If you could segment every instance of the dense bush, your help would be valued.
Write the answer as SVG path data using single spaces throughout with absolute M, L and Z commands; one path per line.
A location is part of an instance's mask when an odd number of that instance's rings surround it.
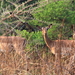
M 50 3 L 44 7 L 40 8 L 39 7 L 36 11 L 42 10 L 41 11 L 35 14 L 33 14 L 35 18 L 43 21 L 52 22 L 58 22 L 58 23 L 62 21 L 64 19 L 65 19 L 65 23 L 72 24 L 74 24 L 75 23 L 74 19 L 75 21 L 75 14 L 74 16 L 75 12 L 74 10 L 73 12 L 74 8 L 75 5 L 74 5 L 68 1 L 58 1 L 56 2 Z M 36 21 L 33 22 L 36 23 Z M 38 22 L 38 24 L 39 24 L 39 23 Z
M 4 25 L 5 25 L 5 28 L 8 28 L 6 26 L 8 25 L 9 28 L 11 26 L 13 28 L 13 27 L 16 28 L 14 26 L 17 25 L 17 24 L 20 20 L 21 22 L 28 22 L 30 25 L 32 25 L 34 28 L 36 25 L 39 25 L 39 26 L 46 26 L 49 25 L 51 22 L 54 26 L 48 32 L 49 33 L 49 36 L 51 39 L 57 39 L 58 38 L 58 35 L 60 33 L 60 30 L 58 30 L 58 28 L 61 25 L 63 19 L 66 19 L 64 20 L 64 29 L 61 29 L 64 34 L 65 32 L 66 31 L 71 28 L 70 27 L 72 24 L 74 24 L 75 22 L 74 20 L 75 20 L 75 15 L 74 14 L 75 14 L 75 11 L 74 10 L 75 8 L 74 7 L 75 7 L 75 4 L 74 4 L 75 2 L 73 3 L 71 1 L 56 1 L 56 2 L 51 2 L 51 3 L 49 3 L 48 4 L 42 7 L 42 5 L 44 5 L 46 2 L 45 3 L 42 3 L 43 4 L 39 3 L 39 4 L 37 4 L 37 6 L 35 7 L 33 6 L 26 9 L 24 8 L 27 7 L 27 5 L 25 6 L 22 4 L 22 6 L 17 8 L 17 6 L 19 6 L 20 4 L 16 4 L 17 0 L 16 1 L 15 3 L 14 0 L 8 0 L 6 1 L 6 0 L 3 0 L 2 2 L 0 1 L 1 4 L 0 6 L 2 9 L 0 10 L 1 14 L 0 15 L 1 15 L 1 20 L 2 20 L 2 18 L 4 18 L 4 20 L 3 21 L 4 21 L 4 23 L 3 22 L 1 24 L 4 29 Z M 26 33 L 26 37 L 28 37 L 33 34 L 33 36 L 32 39 L 34 39 L 35 34 L 37 37 L 41 35 L 38 32 L 35 32 L 36 33 L 32 32 L 32 33 L 28 33 L 28 32 Z M 11 16 L 10 11 L 15 11 L 14 14 L 18 13 L 16 18 L 15 17 L 9 17 L 9 16 Z M 29 11 L 30 9 L 31 8 L 32 11 L 31 12 L 29 12 L 29 14 L 26 13 L 24 13 L 25 11 Z M 69 31 L 68 35 L 72 34 L 72 31 Z M 21 14 L 18 12 L 21 11 Z M 26 19 L 26 17 L 29 17 Z M 24 36 L 24 34 L 21 35 Z M 25 9 L 24 11 L 23 9 Z M 35 11 L 34 9 L 36 9 Z M 23 10 L 22 12 L 21 10 Z M 29 15 L 31 15 L 30 17 Z M 30 18 L 32 18 L 31 20 Z M 10 1 L 10 2 L 7 2 Z M 7 25 L 4 24 L 7 24 Z M 39 7 L 39 6 L 41 6 Z M 18 9 L 16 10 L 16 9 Z M 17 11 L 17 10 L 19 10 Z M 40 2 L 40 1 L 39 1 Z M 12 2 L 12 3 L 11 3 Z M 33 2 L 34 3 L 34 2 Z M 9 6 L 9 7 L 8 7 Z M 12 8 L 12 9 L 11 9 Z M 7 12 L 8 12 L 8 13 Z M 7 13 L 7 14 L 6 14 Z M 31 17 L 32 16 L 32 17 Z M 9 18 L 8 17 L 9 17 Z M 24 32 L 23 32 L 24 33 Z M 36 37 L 35 37 L 36 38 Z M 38 39 L 38 38 L 37 39 Z
M 31 50 L 31 49 L 33 49 L 34 46 L 44 45 L 45 44 L 43 40 L 43 37 L 42 37 L 41 31 L 38 31 L 38 32 L 32 32 L 30 33 L 25 30 L 21 31 L 18 30 L 16 32 L 19 33 L 20 36 L 24 37 L 27 40 L 27 44 L 26 45 L 27 45 L 27 49 Z M 32 48 L 31 48 L 32 47 Z M 29 49 L 30 48 L 30 49 Z
M 67 36 L 72 35 L 72 30 L 69 29 L 71 29 L 71 25 L 74 24 L 75 24 L 75 20 L 74 22 L 75 18 L 75 14 L 74 16 L 75 12 L 74 8 L 75 6 L 75 2 L 73 3 L 70 1 L 56 1 L 58 2 L 54 2 L 50 3 L 43 7 L 36 9 L 36 11 L 34 11 L 38 13 L 34 13 L 33 14 L 33 15 L 35 19 L 36 20 L 31 20 L 30 22 L 31 26 L 33 22 L 34 25 L 45 26 L 46 26 L 50 24 L 51 23 L 54 25 L 51 30 L 53 30 L 48 33 L 53 35 L 48 35 L 53 39 L 57 39 L 58 35 L 57 36 L 58 32 L 60 35 L 60 32 L 62 29 L 63 37 L 69 37 Z M 59 29 L 62 24 L 63 24 L 64 28 L 61 28 L 59 31 Z M 70 31 L 67 31 L 68 30 Z

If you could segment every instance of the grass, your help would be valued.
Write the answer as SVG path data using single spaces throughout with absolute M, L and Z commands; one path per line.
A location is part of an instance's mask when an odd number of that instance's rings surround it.
M 4 53 L 0 53 L 0 71 L 1 75 L 55 75 L 55 56 L 50 53 L 50 52 L 45 45 L 44 47 L 38 48 L 35 47 L 33 51 L 28 50 L 31 52 L 25 52 L 25 55 L 24 60 L 19 54 L 18 56 L 15 52 L 7 53 L 9 54 Z M 73 64 L 74 62 L 74 59 L 73 59 L 75 55 L 70 58 L 63 60 L 62 64 L 63 74 L 64 75 L 72 75 L 72 72 L 73 74 L 74 75 L 73 71 L 74 72 L 72 67 L 70 66 L 75 66 L 75 64 Z M 73 63 L 70 63 L 72 62 L 73 60 Z

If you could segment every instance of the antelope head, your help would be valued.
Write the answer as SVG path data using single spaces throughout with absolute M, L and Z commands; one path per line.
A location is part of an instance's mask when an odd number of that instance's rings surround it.
M 46 27 L 42 27 L 41 29 L 42 33 L 42 35 L 45 35 L 46 34 L 48 29 L 52 27 L 52 24 L 50 24 L 50 25 Z
M 46 27 L 41 27 L 37 25 L 38 29 L 42 31 L 42 35 L 45 35 L 46 34 L 48 29 L 52 27 L 52 24 L 51 24 Z

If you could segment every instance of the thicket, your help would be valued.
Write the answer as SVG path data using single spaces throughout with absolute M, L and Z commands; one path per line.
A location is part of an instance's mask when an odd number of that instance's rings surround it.
M 36 4 L 34 0 L 32 2 L 31 0 L 24 3 L 24 2 L 19 3 L 19 0 L 13 1 L 15 0 L 4 0 L 0 1 L 0 8 L 1 6 L 0 13 L 0 31 L 1 31 L 0 33 L 1 35 L 6 32 L 7 29 L 7 31 L 12 30 L 12 31 L 15 30 L 16 32 L 16 29 L 15 28 L 19 26 L 17 24 L 20 22 L 24 23 L 25 22 L 26 22 L 33 27 L 35 31 L 33 32 L 29 32 L 26 30 L 21 31 L 17 30 L 17 33 L 20 35 L 21 33 L 21 36 L 25 37 L 26 39 L 30 38 L 31 42 L 33 39 L 32 45 L 36 43 L 43 44 L 44 46 L 43 36 L 42 38 L 41 30 L 40 32 L 36 26 L 37 26 L 37 25 L 41 27 L 48 26 L 49 24 L 53 24 L 53 26 L 50 30 L 49 28 L 48 35 L 49 37 L 54 40 L 57 39 L 59 39 L 59 35 L 58 37 L 59 33 L 61 36 L 61 33 L 63 37 L 60 39 L 72 39 L 72 37 L 73 36 L 71 36 L 73 32 L 71 28 L 73 24 L 74 26 L 75 22 L 75 14 L 74 16 L 75 12 L 75 1 L 62 1 L 64 0 L 58 1 L 54 1 L 56 2 L 49 1 L 49 3 L 45 2 L 41 1 L 43 0 L 38 1 L 38 0 L 36 2 Z M 71 37 L 69 37 L 70 35 Z
M 48 35 L 49 37 L 54 40 L 57 39 L 59 39 L 59 36 L 57 35 L 62 34 L 62 38 L 60 39 L 72 39 L 72 36 L 71 36 L 73 32 L 71 27 L 74 23 L 75 25 L 75 20 L 74 22 L 75 18 L 75 17 L 74 13 L 75 15 L 74 6 L 75 6 L 73 2 L 72 4 L 71 1 L 56 1 L 58 2 L 54 2 L 47 4 L 47 5 L 40 8 L 37 8 L 32 14 L 34 19 L 30 20 L 28 20 L 28 23 L 33 26 L 36 28 L 34 29 L 39 29 L 35 26 L 37 25 L 43 27 L 44 27 L 52 23 L 53 25 L 53 26 L 50 30 L 49 28 Z M 41 34 L 42 36 L 41 31 L 37 31 L 29 33 L 23 30 L 22 32 L 21 30 L 21 32 L 24 37 L 28 34 L 27 38 L 28 37 L 31 35 L 31 38 L 30 39 L 34 41 L 32 43 L 36 44 L 34 43 L 36 43 L 45 45 L 43 44 L 45 43 L 41 41 L 43 41 L 43 36 L 42 38 Z M 24 33 L 25 32 L 27 33 Z
M 54 40 L 57 39 L 59 39 L 59 33 L 61 36 L 61 33 L 63 37 L 60 39 L 72 39 L 72 33 L 73 35 L 72 26 L 73 25 L 75 24 L 75 7 L 74 9 L 75 5 L 75 1 L 62 1 L 64 0 L 58 1 L 54 1 L 56 2 L 49 1 L 49 2 L 48 4 L 45 0 L 45 2 L 41 0 L 39 1 L 37 0 L 35 4 L 35 1 L 33 0 L 32 2 L 31 0 L 24 3 L 24 2 L 19 3 L 19 0 L 13 1 L 15 0 L 3 0 L 1 1 L 0 2 L 0 8 L 1 6 L 0 13 L 0 31 L 1 31 L 0 33 L 1 35 L 5 33 L 10 30 L 15 31 L 16 33 L 16 27 L 18 27 L 18 25 L 17 24 L 21 22 L 24 23 L 26 22 L 33 27 L 35 31 L 34 32 L 30 31 L 32 32 L 29 32 L 26 30 L 21 31 L 17 30 L 17 32 L 19 35 L 22 34 L 20 35 L 26 38 L 26 39 L 30 38 L 30 40 L 34 40 L 33 41 L 32 45 L 34 43 L 44 44 L 43 39 L 41 32 L 41 30 L 40 32 L 36 26 L 37 26 L 37 25 L 41 27 L 48 26 L 49 24 L 53 24 L 53 26 L 50 30 L 49 28 L 48 35 L 49 37 Z M 31 38 L 30 36 L 31 34 Z M 71 36 L 70 38 L 69 36 L 70 36 Z

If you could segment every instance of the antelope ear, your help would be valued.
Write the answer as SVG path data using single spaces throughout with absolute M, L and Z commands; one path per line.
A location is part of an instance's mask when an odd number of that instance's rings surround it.
M 39 30 L 43 30 L 42 29 L 40 26 L 36 25 L 36 26 Z
M 48 29 L 52 27 L 52 24 L 51 24 L 47 27 Z

